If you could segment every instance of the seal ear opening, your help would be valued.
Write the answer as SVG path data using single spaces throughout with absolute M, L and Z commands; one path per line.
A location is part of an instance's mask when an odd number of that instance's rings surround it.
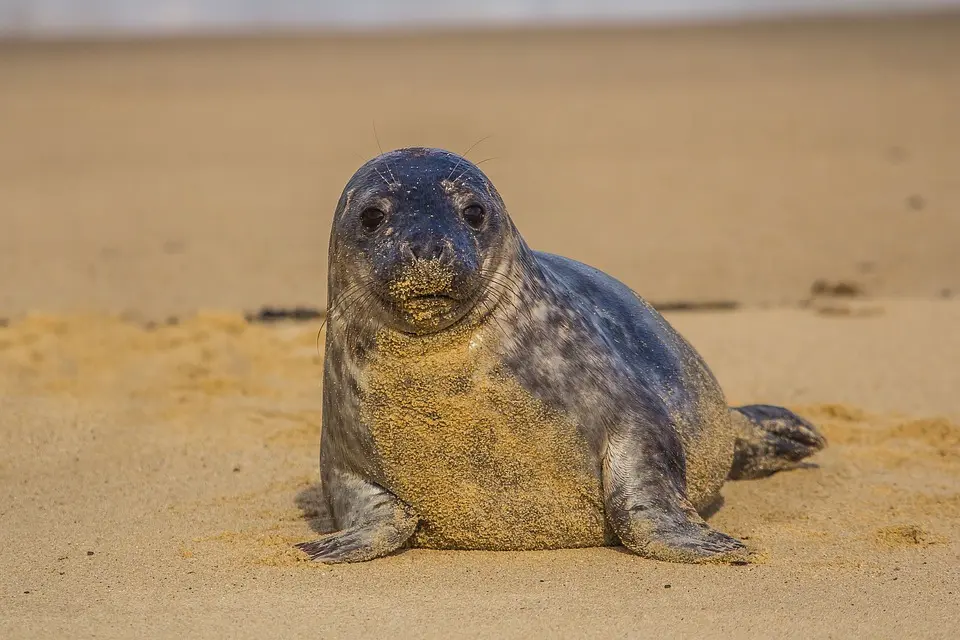
M 826 447 L 827 442 L 814 425 L 785 408 L 769 405 L 749 405 L 731 409 L 733 418 L 739 430 L 738 437 L 735 444 L 734 459 L 728 478 L 732 480 L 761 478 L 780 471 L 808 466 L 803 460 Z

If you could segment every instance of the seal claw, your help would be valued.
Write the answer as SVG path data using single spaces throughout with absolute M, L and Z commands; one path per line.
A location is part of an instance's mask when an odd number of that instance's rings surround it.
M 372 542 L 370 535 L 359 529 L 353 529 L 334 533 L 317 540 L 294 545 L 306 553 L 311 560 L 327 564 L 335 564 L 357 562 L 369 560 L 383 554 Z

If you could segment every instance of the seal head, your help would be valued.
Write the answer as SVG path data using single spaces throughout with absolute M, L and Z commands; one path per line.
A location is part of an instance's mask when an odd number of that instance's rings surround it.
M 381 323 L 405 333 L 424 334 L 444 330 L 467 316 L 479 304 L 489 302 L 490 287 L 485 286 L 497 269 L 513 230 L 502 200 L 489 180 L 476 166 L 451 153 L 440 150 L 418 148 L 389 153 L 368 162 L 355 173 L 344 190 L 334 218 L 330 249 L 331 294 L 344 297 L 331 304 L 363 305 L 363 313 L 375 316 Z

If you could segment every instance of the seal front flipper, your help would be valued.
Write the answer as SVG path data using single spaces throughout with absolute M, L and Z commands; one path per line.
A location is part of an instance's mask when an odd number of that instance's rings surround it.
M 346 529 L 326 535 L 318 540 L 299 544 L 295 546 L 303 551 L 313 560 L 331 564 L 368 561 L 388 554 L 402 547 L 412 534 L 417 526 L 417 520 L 401 503 L 395 503 L 390 512 L 384 513 Z
M 351 476 L 347 486 L 340 482 L 340 491 L 334 508 L 340 530 L 313 541 L 295 545 L 313 560 L 325 563 L 340 563 L 361 562 L 384 556 L 402 547 L 414 532 L 418 523 L 418 518 L 408 506 L 384 489 Z
M 732 537 L 709 527 L 686 500 L 678 497 L 676 504 L 665 504 L 625 511 L 617 519 L 621 520 L 614 528 L 624 546 L 638 555 L 661 561 L 685 563 L 720 562 L 740 563 L 748 561 L 749 553 L 744 544 Z
M 609 438 L 603 462 L 603 483 L 606 517 L 623 545 L 636 554 L 656 560 L 686 563 L 717 562 L 746 562 L 749 555 L 745 545 L 738 540 L 711 528 L 700 516 L 686 497 L 685 464 L 682 446 L 673 428 L 668 425 L 661 428 L 646 429 L 643 433 L 614 434 Z

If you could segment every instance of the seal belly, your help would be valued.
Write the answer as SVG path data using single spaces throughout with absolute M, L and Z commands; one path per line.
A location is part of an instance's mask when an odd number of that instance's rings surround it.
M 484 346 L 483 331 L 463 331 L 416 338 L 385 331 L 378 336 L 377 352 L 368 366 L 361 415 L 371 432 L 386 487 L 416 511 L 422 520 L 413 539 L 414 547 L 507 550 L 599 546 L 611 541 L 604 519 L 599 462 L 592 459 L 575 425 L 542 405 L 500 368 Z

